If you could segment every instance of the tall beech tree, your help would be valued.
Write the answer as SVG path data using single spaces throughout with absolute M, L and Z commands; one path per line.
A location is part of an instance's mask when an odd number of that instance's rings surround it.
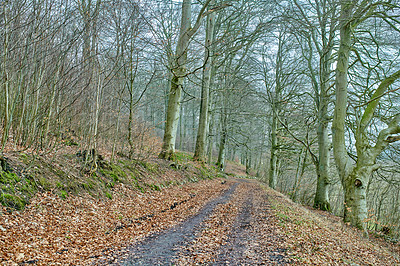
M 331 101 L 329 96 L 332 63 L 333 63 L 332 56 L 334 45 L 334 39 L 336 35 L 337 17 L 337 4 L 333 2 L 325 0 L 315 0 L 315 5 L 304 4 L 303 2 L 295 0 L 294 3 L 297 8 L 299 19 L 295 22 L 300 24 L 298 30 L 297 34 L 305 38 L 308 45 L 309 52 L 306 56 L 310 79 L 313 92 L 313 97 L 317 112 L 317 127 L 318 149 L 318 156 L 313 154 L 310 149 L 311 157 L 316 169 L 317 179 L 317 186 L 314 201 L 314 207 L 324 210 L 330 210 L 329 190 L 331 182 L 331 178 L 329 175 L 329 161 L 331 144 L 329 140 L 329 128 L 330 116 L 328 107 Z M 316 62 L 313 61 L 315 54 L 318 55 L 318 66 L 316 71 Z M 313 10 L 311 14 L 305 11 L 306 8 Z M 317 19 L 313 19 L 313 13 L 318 15 Z M 304 28 L 308 29 L 305 32 Z
M 208 119 L 209 111 L 209 102 L 210 86 L 213 70 L 212 72 L 213 62 L 213 51 L 214 31 L 216 19 L 216 13 L 214 12 L 207 16 L 207 21 L 205 43 L 205 55 L 203 69 L 202 86 L 201 97 L 200 114 L 199 123 L 196 141 L 195 151 L 194 158 L 203 161 L 205 157 L 206 142 L 208 130 L 209 117 Z M 216 1 L 212 0 L 211 5 Z
M 191 0 L 183 0 L 182 5 L 182 11 L 179 36 L 174 57 L 172 59 L 171 72 L 172 76 L 170 84 L 168 99 L 168 103 L 162 150 L 159 156 L 160 158 L 169 159 L 173 158 L 175 151 L 175 144 L 178 125 L 180 112 L 180 105 L 183 83 L 184 79 L 187 74 L 187 59 L 188 47 L 193 36 L 198 30 L 201 24 L 201 22 L 204 16 L 213 11 L 211 10 L 206 12 L 208 4 L 213 0 L 207 0 L 203 5 L 198 15 L 194 25 L 192 27 L 191 18 Z
M 366 222 L 368 214 L 366 194 L 368 183 L 371 177 L 373 171 L 377 170 L 379 166 L 376 162 L 377 158 L 390 143 L 400 140 L 400 114 L 397 114 L 388 121 L 386 127 L 380 130 L 378 135 L 375 139 L 371 139 L 371 126 L 379 103 L 382 97 L 400 77 L 400 69 L 382 79 L 367 103 L 365 108 L 359 115 L 360 119 L 356 121 L 356 127 L 354 135 L 357 154 L 354 164 L 348 154 L 346 138 L 346 120 L 349 94 L 348 85 L 349 62 L 350 54 L 353 48 L 353 38 L 354 30 L 362 23 L 369 18 L 375 15 L 384 16 L 380 9 L 392 9 L 395 7 L 389 2 L 352 1 L 346 0 L 341 0 L 340 31 L 340 45 L 338 53 L 336 72 L 336 102 L 332 127 L 333 133 L 333 144 L 334 156 L 339 175 L 344 191 L 344 200 L 345 204 L 344 213 L 344 220 L 361 229 L 366 229 Z

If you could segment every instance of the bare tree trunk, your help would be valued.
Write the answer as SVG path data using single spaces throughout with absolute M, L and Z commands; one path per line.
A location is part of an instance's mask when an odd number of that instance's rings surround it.
M 118 93 L 118 105 L 117 118 L 116 125 L 113 142 L 112 148 L 111 159 L 110 161 L 113 162 L 115 157 L 115 154 L 116 146 L 118 138 L 120 125 L 120 120 L 122 105 L 122 99 L 121 94 L 123 93 Z M 122 91 L 122 88 L 119 90 Z
M 226 140 L 227 136 L 225 128 L 224 130 L 223 128 L 221 138 L 220 140 L 218 157 L 217 162 L 217 167 L 222 171 L 224 171 L 225 167 L 225 150 Z
M 314 208 L 328 211 L 330 210 L 329 189 L 331 182 L 329 175 L 329 157 L 330 145 L 328 129 L 328 125 L 329 121 L 328 114 L 329 97 L 328 93 L 329 85 L 328 81 L 329 79 L 331 48 L 326 52 L 324 48 L 324 54 L 321 59 L 321 71 L 319 104 L 318 117 L 318 128 L 317 132 L 319 152 L 317 168 L 317 185 L 316 194 L 314 200 Z
M 169 92 L 167 112 L 166 122 L 164 136 L 162 150 L 159 157 L 166 159 L 174 159 L 176 136 L 180 112 L 180 101 L 182 92 L 183 80 L 184 76 L 186 73 L 187 53 L 187 49 L 191 36 L 187 36 L 191 26 L 191 0 L 184 0 L 182 4 L 182 12 L 180 34 L 176 50 L 176 58 L 173 60 L 172 73 Z
M 11 123 L 10 118 L 10 100 L 9 83 L 8 79 L 7 66 L 8 48 L 9 36 L 7 27 L 8 23 L 7 10 L 7 3 L 3 3 L 4 25 L 5 25 L 4 34 L 5 32 L 4 39 L 3 53 L 2 72 L 2 78 L 4 93 L 5 104 L 4 105 L 4 110 L 3 131 L 3 135 L 1 141 L 1 154 L 4 150 L 5 146 L 8 139 L 8 134 L 9 124 Z
M 212 163 L 213 157 L 213 149 L 214 141 L 213 143 L 214 125 L 214 111 L 213 113 L 210 109 L 209 120 L 209 126 L 208 143 L 208 147 L 207 155 L 208 153 L 207 163 L 210 164 Z M 211 101 L 212 100 L 210 96 L 210 103 Z M 211 97 L 211 94 L 210 95 Z
M 348 2 L 352 1 L 342 1 L 342 7 L 340 19 L 340 45 L 338 53 L 336 72 L 336 100 L 333 123 L 332 125 L 333 137 L 333 146 L 334 156 L 337 168 L 345 193 L 345 204 L 349 204 L 350 194 L 353 194 L 354 190 L 348 187 L 352 185 L 348 178 L 351 171 L 351 164 L 348 157 L 345 142 L 345 123 L 347 104 L 347 88 L 348 82 L 347 78 L 348 70 L 349 55 L 351 47 L 351 24 L 349 23 L 353 10 L 353 5 Z M 349 211 L 353 206 L 346 205 L 345 208 L 344 218 L 346 222 L 350 221 Z M 356 220 L 362 221 L 365 217 L 355 215 L 354 218 L 358 217 L 361 219 L 354 219 L 354 224 L 360 224 Z
M 281 87 L 282 65 L 283 39 L 284 37 L 282 33 L 280 33 L 278 39 L 278 50 L 276 59 L 275 76 L 275 90 L 271 96 L 272 121 L 271 126 L 271 133 L 270 138 L 271 144 L 270 159 L 269 182 L 269 186 L 274 189 L 276 189 L 278 172 L 278 154 L 279 150 L 278 135 L 278 123 L 280 110 L 281 92 L 282 88 Z
M 45 129 L 43 133 L 44 135 L 44 139 L 43 144 L 44 142 L 44 148 L 48 148 L 49 147 L 48 138 L 50 126 L 50 122 L 52 119 L 52 114 L 53 106 L 55 101 L 56 93 L 56 89 L 60 71 L 60 67 L 57 67 L 57 70 L 55 75 L 54 78 L 52 86 L 52 93 L 49 104 L 48 111 L 46 118 L 46 124 Z
M 187 58 L 187 50 L 191 39 L 200 26 L 204 13 L 211 0 L 208 0 L 204 3 L 202 8 L 199 13 L 194 26 L 191 26 L 191 0 L 183 0 L 182 7 L 182 12 L 180 33 L 176 48 L 176 52 L 171 71 L 172 75 L 169 92 L 167 114 L 162 150 L 159 156 L 160 158 L 169 159 L 174 159 L 175 145 L 177 130 L 180 113 L 180 103 L 184 78 L 187 72 L 186 68 Z
M 93 157 L 92 166 L 91 168 L 93 172 L 97 170 L 97 166 L 98 166 L 97 162 L 98 158 L 97 153 L 98 155 L 98 139 L 99 141 L 98 131 L 99 117 L 101 105 L 102 86 L 102 82 L 101 77 L 98 73 L 98 80 L 96 92 L 96 100 L 94 116 L 93 135 L 94 140 L 93 145 Z
M 226 148 L 227 134 L 227 120 L 228 122 L 226 111 L 226 95 L 223 95 L 224 98 L 223 109 L 220 119 L 221 119 L 221 135 L 220 139 L 218 155 L 216 167 L 222 171 L 224 171 L 225 167 Z
M 179 146 L 178 146 L 180 150 L 184 150 L 184 132 L 185 128 L 184 126 L 183 119 L 180 119 L 179 122 Z M 180 106 L 181 110 L 180 109 L 181 116 L 184 116 L 184 108 L 183 105 Z
M 277 182 L 277 170 L 278 154 L 277 127 L 277 116 L 276 112 L 273 112 L 273 115 L 271 127 L 271 133 L 270 137 L 271 145 L 270 160 L 269 181 L 269 186 L 274 189 L 276 188 Z
M 348 94 L 348 81 L 347 77 L 348 69 L 349 55 L 351 48 L 351 35 L 358 22 L 353 16 L 353 10 L 358 1 L 342 0 L 341 4 L 340 31 L 340 44 L 338 55 L 336 73 L 336 103 L 332 128 L 333 132 L 333 145 L 336 164 L 345 194 L 344 220 L 361 229 L 366 229 L 367 209 L 367 203 L 366 188 L 373 171 L 379 168 L 375 161 L 379 154 L 391 143 L 400 140 L 400 136 L 395 135 L 400 133 L 400 115 L 397 115 L 388 125 L 388 127 L 380 131 L 374 146 L 371 146 L 371 141 L 368 136 L 368 130 L 381 97 L 396 80 L 400 79 L 400 70 L 383 80 L 375 91 L 367 105 L 357 126 L 357 129 L 355 134 L 356 142 L 357 157 L 356 164 L 352 165 L 347 155 L 345 135 L 345 123 Z M 371 6 L 371 10 L 364 11 L 364 6 L 360 5 L 356 14 L 370 14 L 375 6 Z M 357 12 L 361 9 L 364 12 Z M 367 1 L 362 3 L 366 5 Z
M 166 159 L 173 159 L 175 151 L 175 147 L 177 128 L 179 119 L 180 109 L 180 102 L 183 82 L 183 78 L 181 78 L 174 76 L 171 81 L 169 98 L 167 112 L 167 117 L 164 136 L 162 150 L 160 157 Z
M 208 129 L 209 101 L 209 93 L 212 73 L 213 51 L 212 47 L 214 34 L 215 21 L 216 13 L 210 13 L 207 18 L 206 34 L 205 47 L 205 56 L 203 70 L 202 86 L 201 97 L 200 116 L 195 149 L 194 158 L 204 162 L 205 153 L 206 141 Z M 215 2 L 213 0 L 212 4 Z
M 134 152 L 133 130 L 133 126 L 134 106 L 134 101 L 133 96 L 134 98 L 133 89 L 133 79 L 130 83 L 129 88 L 129 109 L 128 128 L 128 137 L 129 149 L 129 153 L 128 157 L 131 159 L 132 159 Z
M 297 194 L 299 187 L 301 183 L 302 178 L 305 172 L 307 159 L 308 153 L 307 149 L 304 147 L 303 147 L 300 152 L 298 160 L 297 168 L 295 177 L 295 181 L 293 186 L 291 195 L 291 199 L 295 201 L 297 198 Z

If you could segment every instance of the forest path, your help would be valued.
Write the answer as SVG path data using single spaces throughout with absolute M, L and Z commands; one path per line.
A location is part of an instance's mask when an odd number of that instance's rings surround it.
M 274 244 L 279 238 L 273 228 L 269 224 L 270 217 L 268 200 L 265 192 L 257 181 L 237 180 L 219 197 L 209 202 L 195 215 L 187 219 L 183 222 L 171 228 L 148 237 L 127 249 L 123 259 L 119 259 L 114 265 L 187 265 L 200 264 L 223 265 L 286 264 L 284 250 L 276 248 Z

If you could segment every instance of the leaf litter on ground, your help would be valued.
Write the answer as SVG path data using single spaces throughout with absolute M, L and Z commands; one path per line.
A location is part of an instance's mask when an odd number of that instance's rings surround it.
M 209 200 L 217 196 L 230 186 L 219 179 L 213 179 L 167 188 L 160 191 L 139 192 L 121 184 L 116 187 L 115 195 L 112 200 L 98 200 L 89 195 L 81 196 L 70 196 L 63 200 L 58 196 L 50 192 L 38 194 L 23 211 L 9 214 L 4 210 L 0 218 L 0 226 L 4 229 L 0 231 L 0 258 L 2 264 L 25 263 L 32 263 L 43 265 L 51 263 L 68 264 L 91 264 L 99 258 L 108 256 L 126 245 L 147 235 L 168 228 L 194 214 Z
M 56 264 L 69 265 L 73 264 L 83 265 L 96 264 L 99 260 L 117 262 L 127 247 L 153 233 L 162 231 L 179 223 L 198 212 L 206 202 L 221 195 L 235 180 L 222 181 L 221 178 L 165 188 L 160 191 L 139 192 L 121 184 L 117 186 L 113 200 L 99 200 L 88 195 L 80 196 L 70 196 L 63 200 L 58 196 L 50 192 L 38 194 L 23 211 L 7 213 L 5 208 L 0 216 L 0 252 L 1 264 L 8 265 L 27 263 L 42 265 Z M 366 238 L 363 233 L 343 223 L 340 218 L 326 212 L 318 211 L 294 203 L 284 195 L 268 188 L 256 181 L 251 181 L 247 184 L 241 183 L 229 201 L 217 207 L 204 224 L 204 228 L 188 246 L 182 248 L 181 257 L 175 262 L 182 265 L 206 263 L 217 263 L 226 258 L 223 254 L 236 246 L 231 243 L 236 241 L 243 249 L 240 256 L 241 263 L 270 264 L 282 263 L 282 254 L 286 255 L 285 262 L 298 265 L 400 265 L 399 245 L 387 242 L 378 238 Z M 240 224 L 240 215 L 246 208 L 250 208 L 251 217 L 248 221 L 248 230 L 235 230 Z M 250 195 L 252 204 L 246 204 Z M 248 237 L 240 236 L 245 233 Z

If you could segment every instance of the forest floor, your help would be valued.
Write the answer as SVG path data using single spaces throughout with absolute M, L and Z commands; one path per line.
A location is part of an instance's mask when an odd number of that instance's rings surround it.
M 133 169 L 122 160 L 120 166 L 107 164 L 102 173 L 92 180 L 94 189 L 97 185 L 99 193 L 112 193 L 110 198 L 83 192 L 60 194 L 61 189 L 67 189 L 67 183 L 60 185 L 60 179 L 54 179 L 55 190 L 37 192 L 22 210 L 10 212 L 7 208 L 0 209 L 0 265 L 7 265 L 179 265 L 263 265 L 280 264 L 313 265 L 400 265 L 400 248 L 398 244 L 386 242 L 382 237 L 365 237 L 363 233 L 343 223 L 340 218 L 325 212 L 318 211 L 296 204 L 280 193 L 272 190 L 256 180 L 230 177 L 213 177 L 211 169 L 208 173 L 204 167 L 181 163 L 187 170 L 171 169 L 171 165 L 156 161 L 150 163 L 136 162 L 134 166 L 139 169 L 142 177 L 135 172 L 130 173 L 136 175 L 134 179 L 120 176 L 116 180 L 115 175 L 122 169 Z M 244 175 L 242 167 L 231 163 L 228 169 L 238 176 Z M 14 190 L 27 184 L 26 176 L 15 182 Z M 30 176 L 33 181 L 40 182 L 38 178 Z M 82 186 L 69 185 L 75 189 Z M 152 183 L 144 182 L 151 179 Z M 58 169 L 63 169 L 61 164 Z

